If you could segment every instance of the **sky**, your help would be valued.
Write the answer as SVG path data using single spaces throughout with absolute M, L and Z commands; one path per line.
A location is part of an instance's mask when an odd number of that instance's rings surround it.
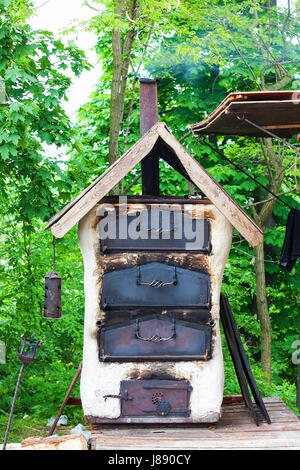
M 51 31 L 57 36 L 61 36 L 63 30 L 80 21 L 84 21 L 95 15 L 95 12 L 86 6 L 82 6 L 84 0 L 34 0 L 33 2 L 36 8 L 36 14 L 30 20 L 30 24 L 33 29 L 43 29 Z M 72 75 L 72 84 L 69 90 L 68 95 L 69 100 L 63 106 L 69 117 L 75 122 L 76 112 L 80 106 L 86 102 L 96 83 L 101 76 L 101 66 L 97 62 L 97 57 L 93 49 L 96 43 L 96 35 L 91 32 L 87 32 L 82 29 L 77 35 L 70 33 L 66 36 L 62 36 L 62 40 L 72 39 L 76 41 L 77 46 L 85 52 L 88 61 L 92 66 L 91 70 L 82 72 L 79 78 Z

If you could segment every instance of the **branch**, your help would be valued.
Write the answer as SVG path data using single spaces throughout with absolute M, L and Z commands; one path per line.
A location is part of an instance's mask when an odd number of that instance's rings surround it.
M 136 184 L 139 179 L 140 179 L 142 175 L 141 171 L 139 174 L 137 174 L 133 181 L 126 187 L 122 193 L 124 195 L 128 193 L 128 192 L 134 184 Z
M 293 81 L 294 77 L 290 75 L 285 71 L 286 75 L 280 80 L 274 84 L 268 87 L 268 90 L 272 91 L 276 91 L 280 90 L 289 84 Z
M 123 149 L 123 153 L 125 153 L 129 131 L 130 124 L 133 107 L 135 89 L 136 83 L 138 79 L 138 74 L 144 58 L 147 50 L 152 33 L 154 24 L 152 24 L 146 42 L 144 46 L 143 52 L 136 70 L 134 68 L 132 64 L 131 62 L 131 64 L 134 74 L 134 78 L 132 88 L 132 93 L 131 100 L 129 106 L 126 129 L 125 133 Z
M 274 196 L 272 196 L 267 199 L 253 203 L 254 202 L 250 202 L 242 207 L 246 208 L 251 206 L 251 207 L 262 204 L 266 202 L 268 202 L 272 199 L 276 199 L 276 197 Z M 296 189 L 290 189 L 292 190 L 285 191 L 278 194 L 275 196 L 279 196 L 289 194 L 296 191 L 294 190 Z
M 179 140 L 180 143 L 192 134 L 192 130 L 190 130 L 190 131 L 183 135 Z
M 229 39 L 232 44 L 239 55 L 246 66 L 250 72 L 255 81 L 260 89 L 261 90 L 263 89 L 258 81 L 256 76 L 254 72 L 249 64 L 242 53 L 239 49 L 234 42 L 231 37 Z

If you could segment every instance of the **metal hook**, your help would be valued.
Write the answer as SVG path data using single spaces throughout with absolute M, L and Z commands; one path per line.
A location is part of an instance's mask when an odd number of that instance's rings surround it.
M 55 255 L 56 257 L 55 249 L 56 239 L 54 235 L 53 236 L 52 242 L 53 248 L 53 264 L 52 262 L 51 267 L 54 271 L 55 269 Z

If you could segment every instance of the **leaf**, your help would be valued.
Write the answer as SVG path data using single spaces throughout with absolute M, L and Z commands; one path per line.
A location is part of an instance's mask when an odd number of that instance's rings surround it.
M 9 159 L 10 153 L 10 149 L 9 145 L 5 144 L 0 146 L 0 152 L 1 158 L 5 161 Z
M 21 74 L 21 70 L 16 66 L 15 65 L 6 70 L 5 75 L 5 80 L 8 80 L 14 83 L 16 83 Z

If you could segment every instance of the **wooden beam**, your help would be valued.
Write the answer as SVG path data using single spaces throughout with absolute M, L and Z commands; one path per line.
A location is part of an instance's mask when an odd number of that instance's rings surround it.
M 234 200 L 212 177 L 187 151 L 177 140 L 171 133 L 166 126 L 159 128 L 160 135 L 165 142 L 173 149 L 185 168 L 190 178 L 194 183 L 210 200 L 252 246 L 256 246 L 263 242 L 263 232 L 260 228 Z
M 142 171 L 142 195 L 150 195 L 155 196 L 159 195 L 159 156 L 154 148 L 151 153 L 142 159 L 141 165 Z
M 118 160 L 112 165 L 94 182 L 75 199 L 70 205 L 65 208 L 53 218 L 49 222 L 46 228 L 51 227 L 51 231 L 54 236 L 60 238 L 64 236 L 69 230 L 111 190 L 115 185 L 151 151 L 158 137 L 158 130 L 163 124 L 157 123 L 132 147 Z

